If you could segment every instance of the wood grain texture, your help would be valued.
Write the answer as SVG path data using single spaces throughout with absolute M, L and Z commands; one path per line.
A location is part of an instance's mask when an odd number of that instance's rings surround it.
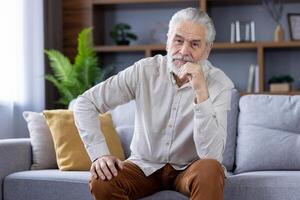
M 91 0 L 63 0 L 63 50 L 64 54 L 70 58 L 73 61 L 76 54 L 77 42 L 78 35 L 82 29 L 93 26 L 92 25 L 92 7 Z

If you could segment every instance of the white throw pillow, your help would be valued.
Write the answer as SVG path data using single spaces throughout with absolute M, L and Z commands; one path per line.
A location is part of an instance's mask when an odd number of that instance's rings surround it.
M 50 130 L 48 126 L 45 118 L 43 114 L 41 113 L 25 111 L 24 113 L 23 111 L 23 116 L 27 122 L 27 124 L 30 136 L 32 149 L 33 163 L 31 167 L 32 170 L 49 169 L 57 168 L 56 157 L 53 140 L 51 134 Z

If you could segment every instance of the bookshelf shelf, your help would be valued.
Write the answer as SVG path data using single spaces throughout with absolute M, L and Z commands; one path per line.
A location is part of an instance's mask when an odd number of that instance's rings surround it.
M 264 48 L 262 49 L 269 48 L 300 48 L 300 42 L 292 41 L 286 41 L 284 42 L 266 42 L 244 43 L 215 43 L 213 47 L 213 49 L 219 50 L 234 49 L 240 50 L 243 49 L 255 49 Z M 95 46 L 94 49 L 98 52 L 108 53 L 109 52 L 125 52 L 144 51 L 148 51 L 146 50 L 155 51 L 161 51 L 165 50 L 165 44 L 150 44 L 146 45 L 131 45 L 127 46 L 109 45 L 103 45 Z
M 183 0 L 92 0 L 92 3 L 95 5 L 106 5 L 123 4 L 138 4 L 155 3 L 169 3 L 184 2 Z M 194 2 L 198 2 L 198 0 L 185 0 L 185 2 Z
M 84 27 L 94 27 L 93 32 L 94 36 L 95 51 L 101 56 L 108 56 L 116 54 L 121 55 L 130 56 L 135 54 L 136 52 L 146 57 L 152 56 L 158 53 L 165 53 L 165 44 L 144 44 L 125 46 L 107 45 L 105 40 L 107 25 L 105 12 L 109 13 L 121 13 L 130 9 L 136 10 L 149 9 L 158 10 L 162 7 L 173 8 L 183 7 L 188 5 L 199 6 L 202 10 L 209 11 L 220 6 L 242 6 L 255 4 L 260 5 L 262 0 L 246 0 L 242 1 L 238 0 L 155 0 L 92 0 L 88 1 L 82 0 L 68 0 L 63 2 L 64 16 L 64 35 L 65 42 L 64 49 L 66 54 L 74 58 L 78 32 Z M 277 55 L 277 48 L 279 52 L 290 52 L 290 49 L 298 51 L 300 48 L 300 41 L 286 41 L 282 42 L 264 41 L 260 41 L 252 43 L 242 43 L 216 42 L 213 47 L 213 51 L 222 54 L 242 52 L 246 54 L 251 54 L 251 59 L 256 58 L 255 64 L 259 65 L 259 94 L 275 94 L 269 92 L 265 84 L 269 71 L 269 66 L 273 67 L 274 62 L 270 62 L 270 55 Z M 283 94 L 300 95 L 300 91 L 294 91 Z M 285 3 L 299 3 L 299 0 L 286 0 Z M 242 92 L 242 94 L 249 94 L 246 92 Z M 147 28 L 145 24 L 145 31 Z

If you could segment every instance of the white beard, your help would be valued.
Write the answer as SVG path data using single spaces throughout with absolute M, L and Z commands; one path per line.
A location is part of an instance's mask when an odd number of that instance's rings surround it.
M 178 75 L 179 71 L 179 68 L 183 66 L 185 64 L 177 66 L 172 62 L 174 57 L 171 57 L 173 56 L 169 53 L 167 53 L 167 65 L 168 69 L 174 73 L 176 75 Z M 192 62 L 197 64 L 201 66 L 202 66 L 206 63 L 206 59 L 201 60 L 194 62 L 188 59 L 187 58 L 187 62 Z

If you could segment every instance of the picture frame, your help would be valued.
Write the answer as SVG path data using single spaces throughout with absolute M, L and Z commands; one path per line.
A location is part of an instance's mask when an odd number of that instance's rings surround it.
M 300 40 L 300 13 L 288 13 L 287 15 L 288 19 L 289 31 L 291 40 Z

